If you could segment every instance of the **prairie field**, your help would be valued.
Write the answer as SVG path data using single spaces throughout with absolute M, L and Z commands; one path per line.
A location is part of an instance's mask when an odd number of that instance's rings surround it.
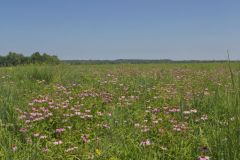
M 31 65 L 12 67 L 0 67 L 0 159 L 7 160 L 53 160 L 57 159 L 82 160 L 193 160 L 201 159 L 222 160 L 240 160 L 240 63 L 222 63 L 188 63 L 156 64 L 114 64 L 92 65 L 69 65 L 65 64 L 55 65 Z

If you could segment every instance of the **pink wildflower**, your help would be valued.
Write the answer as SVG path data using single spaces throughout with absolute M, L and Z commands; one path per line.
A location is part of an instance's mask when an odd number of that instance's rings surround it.
M 143 126 L 143 129 L 142 127 L 141 132 L 148 132 L 150 130 L 147 126 Z
M 143 141 L 139 144 L 142 146 L 150 146 L 151 144 L 151 143 L 148 139 Z
M 73 127 L 71 126 L 66 126 L 66 128 L 71 129 Z
M 28 131 L 29 130 L 25 128 L 22 128 L 21 127 L 20 132 L 24 133 Z
M 191 109 L 190 112 L 195 113 L 197 113 L 197 110 L 195 109 Z
M 82 113 L 81 112 L 77 112 L 76 110 L 75 115 L 82 115 Z
M 210 160 L 209 156 L 200 156 L 199 155 L 198 160 Z
M 61 140 L 57 140 L 59 141 L 54 141 L 53 144 L 55 145 L 59 145 L 63 143 Z
M 103 113 L 101 112 L 97 112 L 97 115 L 102 116 L 103 116 Z
M 65 150 L 65 152 L 69 152 L 74 150 L 78 148 L 79 147 L 71 147 L 73 148 L 69 148 Z
M 169 109 L 169 112 L 175 113 L 176 112 L 180 112 L 180 109 L 178 108 L 171 108 L 173 109 Z
M 208 116 L 206 115 L 202 115 L 200 119 L 204 121 L 208 119 Z
M 160 109 L 159 108 L 155 108 L 151 111 L 154 113 L 156 113 L 160 112 Z
M 19 119 L 21 119 L 21 120 L 26 118 L 26 115 L 21 115 L 20 114 Z
M 12 147 L 12 151 L 15 152 L 17 150 L 17 146 L 14 144 Z
M 88 139 L 88 135 L 87 134 L 83 134 L 81 137 L 84 143 L 87 143 L 91 141 Z
M 48 137 L 46 135 L 42 135 L 38 138 L 42 139 L 46 139 Z
M 56 133 L 60 133 L 65 131 L 65 129 L 63 128 L 58 128 L 57 130 L 56 128 Z
M 133 125 L 136 127 L 139 127 L 140 125 L 141 124 L 137 123 Z
M 107 129 L 110 129 L 110 126 L 107 124 L 103 124 L 103 127 Z
M 184 111 L 183 114 L 190 114 L 192 112 L 188 111 Z
M 33 136 L 35 137 L 39 137 L 41 135 L 38 133 L 34 133 Z
M 86 113 L 90 113 L 92 111 L 90 110 L 85 110 Z
M 158 124 L 159 121 L 158 120 L 154 120 L 153 122 L 154 124 Z

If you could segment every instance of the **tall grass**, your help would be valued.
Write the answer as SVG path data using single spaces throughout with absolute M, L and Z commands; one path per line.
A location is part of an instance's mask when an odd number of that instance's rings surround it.
M 221 63 L 217 64 L 204 64 L 171 64 L 119 65 L 76 65 L 40 66 L 36 65 L 6 68 L 0 68 L 0 159 L 92 159 L 109 159 L 113 160 L 122 159 L 178 159 L 196 159 L 203 154 L 217 160 L 240 160 L 240 64 L 231 64 L 231 72 L 226 64 Z M 16 110 L 17 107 L 25 112 L 31 112 L 30 104 L 33 99 L 46 95 L 61 103 L 67 99 L 71 107 L 77 104 L 83 104 L 82 109 L 90 109 L 97 118 L 87 121 L 73 118 L 69 120 L 74 127 L 71 132 L 67 132 L 60 136 L 54 133 L 54 129 L 62 124 L 61 120 L 65 118 L 60 116 L 64 110 L 56 111 L 52 118 L 32 127 L 31 133 L 44 131 L 52 138 L 61 138 L 64 142 L 63 146 L 52 147 L 52 139 L 44 142 L 33 139 L 32 145 L 25 142 L 27 134 L 18 132 L 24 124 L 19 118 L 19 114 Z M 99 93 L 106 97 L 111 94 L 112 102 L 106 102 L 99 97 L 79 98 L 79 94 L 88 92 L 92 94 Z M 177 123 L 187 123 L 188 129 L 182 132 L 176 132 L 172 129 L 173 124 L 168 121 L 176 119 Z M 68 153 L 64 151 L 66 146 L 72 143 L 79 145 L 77 151 Z M 90 143 L 83 143 L 80 136 L 87 131 L 91 139 Z M 165 107 L 178 107 L 181 111 L 174 113 L 166 113 Z M 135 126 L 138 122 L 141 126 L 149 126 L 151 130 L 145 133 Z M 186 116 L 183 112 L 193 108 L 198 111 L 195 115 Z M 98 117 L 97 112 L 111 113 L 111 117 Z M 140 142 L 147 139 L 151 140 L 151 145 L 143 147 Z M 153 117 L 163 119 L 156 125 L 150 123 Z M 47 145 L 51 151 L 46 153 L 42 151 L 42 145 Z M 96 128 L 100 124 L 108 124 L 110 129 Z M 154 116 L 151 110 L 157 108 L 161 111 Z M 205 114 L 208 118 L 204 121 L 199 118 Z M 202 151 L 202 147 L 206 147 L 206 153 Z M 94 140 L 96 136 L 100 140 Z M 61 90 L 62 85 L 66 88 Z M 16 151 L 12 150 L 17 146 Z M 88 128 L 93 128 L 89 132 Z M 159 127 L 164 129 L 159 131 Z

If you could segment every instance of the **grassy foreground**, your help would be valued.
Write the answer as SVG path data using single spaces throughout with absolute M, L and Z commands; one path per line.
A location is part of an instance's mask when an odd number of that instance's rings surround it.
M 230 66 L 225 63 L 212 63 L 207 64 L 139 64 L 129 65 L 125 64 L 111 65 L 72 65 L 44 66 L 29 66 L 0 68 L 0 159 L 33 160 L 65 159 L 76 160 L 80 159 L 135 160 L 188 160 L 201 159 L 224 160 L 236 160 L 240 158 L 240 65 L 236 63 Z

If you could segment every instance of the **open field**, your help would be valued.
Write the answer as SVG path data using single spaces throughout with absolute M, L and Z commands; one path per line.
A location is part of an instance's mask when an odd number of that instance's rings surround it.
M 240 63 L 232 63 L 230 68 L 228 63 L 183 64 L 134 64 L 78 65 L 39 66 L 35 65 L 0 68 L 0 159 L 33 160 L 66 159 L 75 160 L 79 159 L 136 160 L 191 160 L 210 157 L 211 160 L 240 160 Z

